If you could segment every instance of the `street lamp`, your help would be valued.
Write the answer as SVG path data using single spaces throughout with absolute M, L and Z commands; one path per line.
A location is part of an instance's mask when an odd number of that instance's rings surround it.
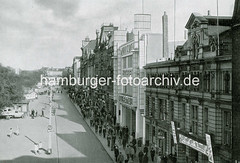
M 50 154 L 52 153 L 52 142 L 51 138 L 52 126 L 52 117 L 51 119 L 52 115 L 52 88 L 50 85 L 50 104 L 49 115 L 49 119 L 48 130 L 47 128 L 49 138 L 48 147 L 48 151 L 47 149 L 49 155 Z

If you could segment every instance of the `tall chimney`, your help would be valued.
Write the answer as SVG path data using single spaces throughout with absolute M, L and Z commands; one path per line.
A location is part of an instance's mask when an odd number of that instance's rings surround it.
M 169 53 L 168 48 L 168 16 L 166 15 L 166 11 L 164 11 L 164 15 L 162 16 L 163 32 L 163 58 L 167 58 L 168 59 L 170 57 L 168 53 Z
M 210 10 L 208 10 L 208 16 L 210 16 Z

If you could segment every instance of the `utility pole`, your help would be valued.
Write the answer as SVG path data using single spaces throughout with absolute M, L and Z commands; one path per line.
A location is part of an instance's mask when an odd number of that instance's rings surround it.
M 52 117 L 51 119 L 52 115 L 52 86 L 50 86 L 50 102 L 49 106 L 50 104 L 49 113 L 49 119 L 48 130 L 47 128 L 49 138 L 48 147 L 48 154 L 52 154 L 52 140 L 51 136 L 52 128 Z

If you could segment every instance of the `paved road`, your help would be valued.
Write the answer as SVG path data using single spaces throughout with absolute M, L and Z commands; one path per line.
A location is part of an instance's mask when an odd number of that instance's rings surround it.
M 57 138 L 59 153 L 59 158 L 69 158 L 67 159 L 60 159 L 59 163 L 60 162 L 78 162 L 95 163 L 93 162 L 100 163 L 108 163 L 112 162 L 111 158 L 110 158 L 101 144 L 94 134 L 93 134 L 91 130 L 75 108 L 75 107 L 66 95 L 67 94 L 59 94 L 54 98 L 58 99 L 55 101 L 60 104 L 60 109 L 57 110 L 56 122 L 57 126 Z
M 0 138 L 1 142 L 0 147 L 0 163 L 14 162 L 21 163 L 28 163 L 32 162 L 41 163 L 78 163 L 108 163 L 113 162 L 91 130 L 79 114 L 69 99 L 65 94 L 55 94 L 55 100 L 57 104 L 59 104 L 60 108 L 56 110 L 56 116 L 52 118 L 53 129 L 52 138 L 52 148 L 53 152 L 52 155 L 46 155 L 43 150 L 40 155 L 35 155 L 33 151 L 34 147 L 34 143 L 42 142 L 45 150 L 48 148 L 48 135 L 47 131 L 49 107 L 46 106 L 45 117 L 38 117 L 34 119 L 27 117 L 23 119 L 0 120 Z M 39 113 L 44 104 L 40 104 L 48 101 L 47 96 L 39 96 L 39 99 L 32 102 L 31 101 L 30 108 L 38 109 Z M 6 136 L 11 126 L 15 131 L 18 125 L 20 129 L 20 135 L 18 136 L 13 135 L 12 139 Z

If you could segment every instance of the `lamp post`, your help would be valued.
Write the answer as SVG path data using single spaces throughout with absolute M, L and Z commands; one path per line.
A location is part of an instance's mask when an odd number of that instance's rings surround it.
M 51 137 L 52 127 L 52 117 L 51 119 L 52 115 L 52 88 L 50 85 L 50 104 L 49 115 L 49 119 L 48 130 L 47 128 L 49 138 L 48 147 L 48 154 L 51 154 L 52 152 L 52 141 Z

